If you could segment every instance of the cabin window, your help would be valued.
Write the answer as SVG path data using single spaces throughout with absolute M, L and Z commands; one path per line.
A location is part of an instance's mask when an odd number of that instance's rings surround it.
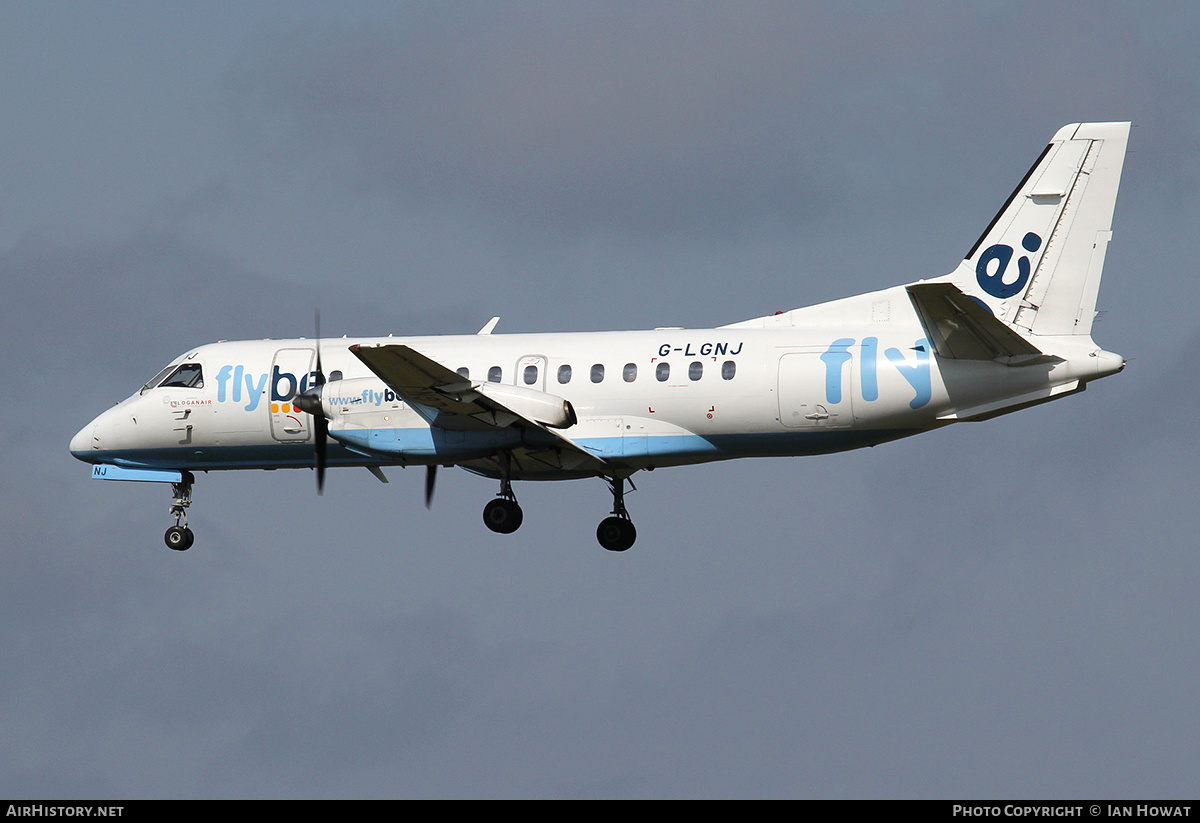
M 599 383 L 603 381 L 604 377 L 604 366 L 601 364 L 594 364 L 591 368 L 590 376 L 592 383 Z
M 338 381 L 343 379 L 343 372 L 340 370 L 335 370 L 330 373 L 328 380 L 329 382 L 333 382 Z
M 723 362 L 721 369 L 721 375 L 723 380 L 732 380 L 736 373 L 736 362 L 731 360 Z
M 469 379 L 469 367 L 461 367 L 455 370 L 457 374 L 465 379 Z
M 568 364 L 563 364 L 558 368 L 557 377 L 559 384 L 566 384 L 570 382 L 572 375 L 572 367 Z
M 175 371 L 158 385 L 161 387 L 203 388 L 202 370 L 199 363 L 186 363 L 179 366 Z
M 524 367 L 523 376 L 523 380 L 526 385 L 532 385 L 536 383 L 538 379 L 538 367 L 535 365 L 528 365 Z
M 502 370 L 500 366 L 493 366 L 489 368 L 488 375 L 488 382 L 500 383 L 502 380 Z
M 670 365 L 666 362 L 660 362 L 657 366 L 655 375 L 657 380 L 660 382 L 665 382 L 669 379 L 670 373 Z
M 634 363 L 628 363 L 624 366 L 622 375 L 625 382 L 635 382 L 637 375 L 637 365 Z
M 691 381 L 697 381 L 701 379 L 703 372 L 703 363 L 700 361 L 695 361 L 690 364 L 688 372 L 688 376 Z

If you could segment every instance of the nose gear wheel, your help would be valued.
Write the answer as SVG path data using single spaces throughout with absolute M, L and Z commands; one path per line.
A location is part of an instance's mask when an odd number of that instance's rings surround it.
M 180 483 L 171 483 L 174 500 L 168 512 L 175 517 L 175 525 L 167 529 L 163 540 L 169 548 L 176 551 L 186 551 L 194 544 L 194 535 L 187 524 L 186 510 L 191 504 L 191 493 L 194 476 L 189 472 L 183 471 Z

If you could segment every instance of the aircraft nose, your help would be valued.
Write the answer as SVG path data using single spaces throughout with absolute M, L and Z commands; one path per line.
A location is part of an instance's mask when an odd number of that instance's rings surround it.
M 70 441 L 69 449 L 73 456 L 85 462 L 94 462 L 89 458 L 95 446 L 99 445 L 95 438 L 96 423 L 94 419 L 79 431 Z

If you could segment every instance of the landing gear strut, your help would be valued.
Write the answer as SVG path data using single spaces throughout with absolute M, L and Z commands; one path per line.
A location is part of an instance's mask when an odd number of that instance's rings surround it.
M 180 483 L 172 483 L 172 491 L 175 498 L 169 509 L 169 513 L 175 516 L 176 522 L 175 526 L 168 528 L 164 536 L 164 541 L 170 549 L 178 551 L 185 551 L 191 547 L 194 541 L 194 534 L 187 525 L 186 508 L 191 505 L 191 491 L 194 478 L 190 472 L 183 471 Z
M 494 532 L 508 534 L 515 532 L 520 526 L 523 520 L 523 512 L 512 491 L 510 479 L 510 468 L 511 456 L 509 452 L 501 452 L 498 457 L 501 476 L 501 487 L 498 496 L 486 505 L 483 512 L 483 518 L 487 527 Z
M 614 506 L 610 517 L 603 520 L 597 528 L 597 539 L 601 546 L 610 551 L 622 552 L 628 550 L 636 540 L 636 528 L 630 519 L 624 503 L 624 477 L 607 478 L 614 498 Z

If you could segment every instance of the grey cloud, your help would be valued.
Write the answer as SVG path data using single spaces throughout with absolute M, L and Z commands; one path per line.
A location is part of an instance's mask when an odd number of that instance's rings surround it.
M 969 174 L 1001 144 L 1021 158 L 1030 148 L 1013 140 L 1023 123 L 1033 120 L 1032 139 L 1039 142 L 1069 119 L 1118 119 L 1146 106 L 1135 89 L 1172 65 L 1128 24 L 1135 16 L 1128 6 L 1083 21 L 1090 37 L 1061 38 L 1076 16 L 1064 8 L 1015 3 L 984 10 L 959 4 L 836 12 L 832 7 L 767 4 L 664 6 L 519 5 L 492 7 L 473 17 L 422 7 L 386 25 L 297 29 L 267 43 L 228 80 L 231 111 L 246 144 L 298 164 L 316 163 L 346 185 L 384 189 L 406 204 L 452 204 L 522 228 L 550 225 L 567 232 L 611 229 L 634 235 L 672 233 L 725 236 L 769 220 L 794 227 L 820 221 L 857 199 L 893 201 L 906 192 L 879 192 L 880 164 L 897 164 L 910 196 L 930 197 L 923 170 L 895 159 L 918 145 L 932 146 L 937 160 Z M 1178 77 L 1177 92 L 1194 88 L 1195 78 Z M 963 122 L 980 140 L 962 143 Z

